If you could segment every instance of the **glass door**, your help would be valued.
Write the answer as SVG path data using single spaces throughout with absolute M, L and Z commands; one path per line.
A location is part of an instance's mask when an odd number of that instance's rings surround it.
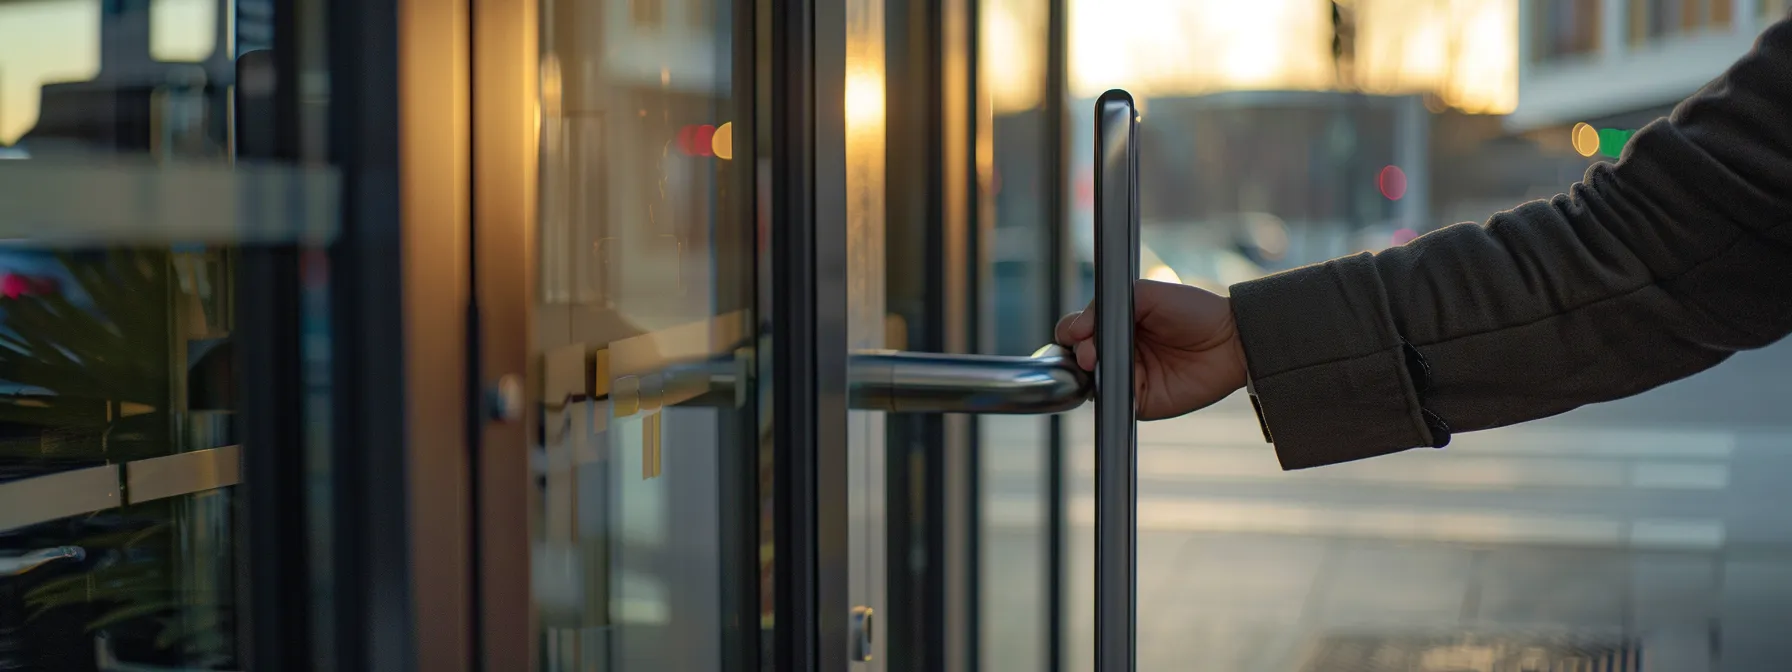
M 474 467 L 479 506 L 481 629 L 488 669 L 610 671 L 756 669 L 771 656 L 778 598 L 773 496 L 779 490 L 766 366 L 776 366 L 767 347 L 769 237 L 765 192 L 770 166 L 756 85 L 768 63 L 754 39 L 758 3 L 719 0 L 487 0 L 475 3 L 474 120 L 474 312 L 479 338 L 475 376 L 488 405 Z

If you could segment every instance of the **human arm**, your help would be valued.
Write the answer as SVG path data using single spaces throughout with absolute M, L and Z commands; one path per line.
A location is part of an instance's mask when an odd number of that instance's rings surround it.
M 1618 164 L 1597 164 L 1566 194 L 1497 214 L 1484 223 L 1447 227 L 1400 247 L 1297 269 L 1232 287 L 1231 307 L 1264 424 L 1285 469 L 1313 467 L 1448 442 L 1449 433 L 1497 427 L 1556 414 L 1587 404 L 1625 397 L 1712 367 L 1738 350 L 1765 346 L 1792 332 L 1792 201 L 1792 26 L 1784 20 L 1766 31 L 1753 51 L 1706 88 L 1634 136 Z

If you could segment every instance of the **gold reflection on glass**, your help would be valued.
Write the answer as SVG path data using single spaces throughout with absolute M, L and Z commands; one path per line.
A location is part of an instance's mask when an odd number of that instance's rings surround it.
M 36 124 L 41 87 L 47 83 L 89 80 L 99 73 L 100 65 L 100 0 L 51 0 L 35 2 L 12 3 L 0 2 L 0 145 L 13 144 Z
M 215 0 L 152 0 L 150 7 L 150 53 L 154 60 L 166 62 L 200 62 L 209 58 L 217 48 L 217 32 L 212 28 L 218 24 L 219 1 Z
M 847 173 L 845 177 L 849 243 L 849 338 L 855 347 L 881 347 L 884 312 L 883 274 L 885 191 L 885 64 L 884 9 L 882 0 L 852 0 L 847 3 L 847 40 L 845 96 Z

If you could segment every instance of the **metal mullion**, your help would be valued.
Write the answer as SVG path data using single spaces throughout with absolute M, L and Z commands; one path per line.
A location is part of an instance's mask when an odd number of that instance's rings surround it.
M 847 344 L 844 108 L 845 60 L 845 5 L 839 0 L 772 0 L 772 179 L 771 282 L 775 304 L 771 311 L 774 458 L 776 466 L 776 602 L 775 669 L 784 670 L 841 669 L 847 665 L 849 590 L 847 498 L 846 371 Z
M 721 669 L 730 672 L 754 672 L 762 668 L 760 560 L 760 502 L 768 493 L 760 492 L 759 475 L 760 425 L 758 379 L 745 357 L 752 357 L 759 339 L 761 312 L 756 309 L 759 263 L 757 241 L 759 90 L 758 9 L 767 0 L 729 0 L 730 15 L 716 20 L 730 29 L 731 49 L 717 56 L 731 73 L 732 109 L 728 115 L 734 129 L 734 159 L 728 166 L 732 180 L 723 184 L 733 195 L 734 211 L 718 213 L 717 228 L 727 233 L 717 236 L 717 278 L 753 278 L 720 297 L 719 311 L 743 311 L 749 316 L 745 329 L 747 336 L 736 355 L 736 370 L 750 372 L 738 378 L 744 389 L 735 395 L 736 405 L 722 412 L 717 439 L 721 479 L 718 518 L 722 532 L 723 572 L 722 612 L 718 615 L 723 635 Z
M 311 528 L 306 506 L 307 415 L 303 406 L 306 395 L 301 248 L 295 244 L 244 247 L 232 269 L 237 321 L 233 334 L 242 380 L 258 382 L 243 387 L 241 430 L 247 447 L 242 472 L 250 486 L 243 489 L 243 510 L 237 518 L 245 553 L 248 616 L 239 630 L 245 668 L 275 672 L 313 669 Z M 234 144 L 241 159 L 297 163 L 301 157 L 301 111 L 298 90 L 301 69 L 300 0 L 279 0 L 273 5 L 275 34 L 271 50 L 247 53 L 237 60 L 240 83 L 243 68 L 271 68 L 275 83 L 270 96 L 257 96 L 239 86 L 233 89 Z
M 1047 298 L 1048 333 L 1055 333 L 1055 319 L 1069 310 L 1064 294 L 1069 283 L 1068 244 L 1069 211 L 1065 193 L 1069 187 L 1068 145 L 1068 85 L 1067 0 L 1048 0 L 1045 100 L 1046 126 L 1047 261 L 1045 294 Z M 1061 672 L 1066 669 L 1064 632 L 1068 581 L 1065 438 L 1066 418 L 1061 414 L 1048 418 L 1047 439 L 1046 526 L 1047 530 L 1046 615 L 1047 672 Z

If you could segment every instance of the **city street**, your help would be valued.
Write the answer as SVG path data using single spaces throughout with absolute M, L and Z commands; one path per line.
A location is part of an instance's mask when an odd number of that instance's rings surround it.
M 1779 670 L 1792 658 L 1783 606 L 1792 601 L 1792 493 L 1782 482 L 1792 471 L 1792 421 L 1783 410 L 1792 382 L 1792 346 L 1739 356 L 1715 371 L 1653 393 L 1514 428 L 1458 436 L 1447 451 L 1420 450 L 1357 463 L 1294 473 L 1281 472 L 1242 398 L 1185 418 L 1140 425 L 1140 668 L 1219 671 L 1550 670 L 1577 658 L 1590 670 Z M 985 431 L 986 614 L 1036 613 L 1041 582 L 1040 462 L 1026 423 L 1006 421 Z M 1086 669 L 1091 639 L 1091 451 L 1086 414 L 1072 420 L 1071 593 L 1072 659 Z M 990 669 L 1032 670 L 1031 617 L 1004 618 L 986 624 Z

